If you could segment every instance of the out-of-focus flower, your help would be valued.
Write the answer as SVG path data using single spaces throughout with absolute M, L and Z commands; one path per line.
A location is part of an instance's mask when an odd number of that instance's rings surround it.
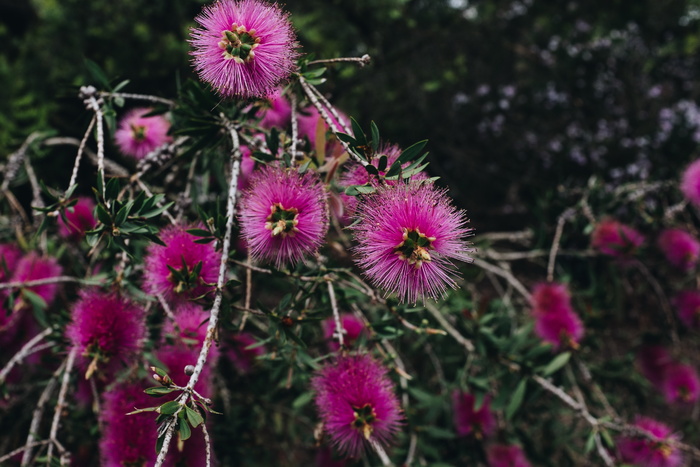
M 219 262 L 213 243 L 204 244 L 194 243 L 198 238 L 186 232 L 189 227 L 183 225 L 167 226 L 160 233 L 160 237 L 166 246 L 153 243 L 149 246 L 144 261 L 144 287 L 147 292 L 155 295 L 161 294 L 168 300 L 181 302 L 185 300 L 196 298 L 213 290 L 213 284 L 217 281 Z
M 316 393 L 315 401 L 320 417 L 333 444 L 341 453 L 353 457 L 359 457 L 372 440 L 384 446 L 391 442 L 399 428 L 402 417 L 399 403 L 394 391 L 394 386 L 387 374 L 387 369 L 367 354 L 350 356 L 339 356 L 336 361 L 325 366 L 312 378 L 312 387 Z
M 146 336 L 145 311 L 125 298 L 113 293 L 106 293 L 96 290 L 85 290 L 73 307 L 71 315 L 72 321 L 66 329 L 66 335 L 80 355 L 84 356 L 91 361 L 85 375 L 89 378 L 95 370 L 112 374 L 118 369 L 121 364 L 134 358 L 140 351 Z
M 694 290 L 680 291 L 673 299 L 672 302 L 676 309 L 680 320 L 687 326 L 691 328 L 700 328 L 700 291 Z
M 250 188 L 242 197 L 239 217 L 241 225 L 241 235 L 248 245 L 250 255 L 257 260 L 272 261 L 278 269 L 288 263 L 294 264 L 307 255 L 315 253 L 322 243 L 328 228 L 328 210 L 325 189 L 317 175 L 309 171 L 302 175 L 295 170 L 264 166 L 252 176 Z
M 376 192 L 363 198 L 357 209 L 358 223 L 351 227 L 358 245 L 354 250 L 357 255 L 356 262 L 374 285 L 396 294 L 401 302 L 415 303 L 419 297 L 427 296 L 436 299 L 444 293 L 448 287 L 455 287 L 454 278 L 457 274 L 451 259 L 469 262 L 471 249 L 465 239 L 471 232 L 465 212 L 454 207 L 444 191 L 426 183 L 412 182 L 378 187 Z
M 527 460 L 521 448 L 516 445 L 498 445 L 492 445 L 487 448 L 487 458 L 490 467 L 530 467 L 530 464 Z
M 566 284 L 558 283 L 539 283 L 533 286 L 531 303 L 533 313 L 541 313 L 545 314 L 554 313 L 562 313 L 572 311 L 571 301 L 571 297 Z
M 489 437 L 494 432 L 496 425 L 496 421 L 494 416 L 490 409 L 490 396 L 486 395 L 480 408 L 475 410 L 475 404 L 476 400 L 474 395 L 456 390 L 452 394 L 453 416 L 454 424 L 458 435 L 463 436 L 473 435 L 478 439 Z
M 232 363 L 234 367 L 239 373 L 244 374 L 249 373 L 258 357 L 265 354 L 266 350 L 265 346 L 258 346 L 248 349 L 247 347 L 257 344 L 258 341 L 250 334 L 242 332 L 232 336 L 228 345 L 228 349 L 225 354 Z
M 192 29 L 190 42 L 193 47 L 193 64 L 201 80 L 207 82 L 224 97 L 265 97 L 274 93 L 279 83 L 287 78 L 295 68 L 296 50 L 297 45 L 295 35 L 287 15 L 276 3 L 270 4 L 260 0 L 223 0 L 204 7 L 203 11 L 194 19 L 201 27 Z
M 690 164 L 683 173 L 680 188 L 687 200 L 697 206 L 700 206 L 700 158 Z
M 11 277 L 22 255 L 20 248 L 14 244 L 0 244 L 0 282 L 5 282 L 10 277 Z
M 658 245 L 669 262 L 675 267 L 683 271 L 687 272 L 693 269 L 697 264 L 700 253 L 700 243 L 696 238 L 686 231 L 681 229 L 666 229 L 658 236 Z
M 329 130 L 328 126 L 315 106 L 309 106 L 298 113 L 298 129 L 300 138 L 307 137 L 310 142 L 312 147 L 315 147 L 317 143 L 317 138 L 319 134 L 324 134 Z M 343 125 L 348 126 L 350 122 L 349 118 L 341 112 L 337 112 L 340 119 L 336 119 L 331 112 L 326 112 L 334 125 L 339 131 L 343 131 Z
M 356 341 L 364 331 L 365 329 L 364 323 L 354 315 L 350 313 L 345 313 L 340 315 L 340 320 L 344 332 L 343 336 L 345 347 L 352 347 Z M 324 337 L 332 351 L 338 350 L 340 346 L 334 334 L 337 332 L 335 320 L 332 316 L 323 321 Z
M 291 123 L 291 104 L 278 88 L 275 92 L 273 96 L 269 98 L 265 106 L 258 114 L 262 119 L 259 125 L 263 128 L 271 128 L 276 127 L 282 129 L 286 128 Z
M 665 377 L 666 369 L 675 362 L 672 357 L 664 347 L 654 345 L 642 347 L 637 354 L 636 361 L 641 373 L 655 386 L 660 387 Z
M 694 368 L 685 364 L 675 363 L 665 368 L 664 377 L 661 386 L 661 390 L 668 403 L 690 404 L 695 402 L 700 394 L 700 380 L 697 373 Z
M 561 349 L 567 348 L 576 349 L 584 333 L 583 324 L 571 305 L 571 297 L 565 284 L 553 283 L 541 283 L 534 286 L 532 297 L 532 313 L 535 320 L 535 333 L 543 340 Z
M 617 445 L 623 462 L 630 463 L 640 467 L 676 467 L 682 465 L 683 461 L 682 455 L 678 448 L 670 444 L 669 441 L 678 441 L 678 438 L 667 425 L 652 419 L 644 417 L 638 417 L 634 424 L 638 428 L 648 433 L 652 438 L 637 436 L 622 436 L 617 439 Z
M 55 258 L 49 258 L 41 257 L 37 252 L 30 252 L 18 261 L 11 280 L 13 282 L 26 282 L 56 277 L 61 275 L 62 269 Z M 55 297 L 59 287 L 59 283 L 48 283 L 50 284 L 37 285 L 26 288 L 40 297 L 48 306 L 52 303 Z M 27 307 L 26 299 L 21 296 L 15 304 L 15 309 L 22 309 Z
M 597 224 L 591 236 L 591 246 L 603 254 L 619 258 L 626 258 L 632 256 L 644 241 L 644 236 L 634 229 L 613 219 L 606 218 Z
M 75 240 L 79 240 L 84 236 L 86 231 L 91 230 L 97 225 L 97 221 L 93 215 L 93 211 L 95 207 L 95 203 L 91 198 L 85 197 L 79 197 L 77 202 L 73 207 L 66 209 L 65 214 L 68 223 L 64 222 L 63 217 L 58 215 L 59 235 L 65 238 L 69 238 Z
M 157 148 L 172 140 L 167 134 L 171 125 L 163 115 L 157 115 L 149 117 L 143 117 L 153 110 L 149 108 L 137 108 L 128 112 L 122 119 L 114 136 L 116 143 L 123 154 L 138 159 L 142 159 L 148 154 Z

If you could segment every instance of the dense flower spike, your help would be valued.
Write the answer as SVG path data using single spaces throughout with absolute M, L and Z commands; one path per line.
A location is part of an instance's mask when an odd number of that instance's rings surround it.
M 73 207 L 69 208 L 65 211 L 65 216 L 68 222 L 64 222 L 62 215 L 58 217 L 59 233 L 62 237 L 77 240 L 81 239 L 85 234 L 86 231 L 91 230 L 97 225 L 97 221 L 93 215 L 93 211 L 95 207 L 95 203 L 91 198 L 85 197 L 79 197 L 77 202 Z
M 661 390 L 665 398 L 668 403 L 690 404 L 695 402 L 700 394 L 700 379 L 694 368 L 684 364 L 676 363 L 666 368 L 661 386 Z
M 296 49 L 296 38 L 287 14 L 276 4 L 270 4 L 260 0 L 222 0 L 205 7 L 195 20 L 201 27 L 192 29 L 190 42 L 194 49 L 191 53 L 194 67 L 202 80 L 210 84 L 224 97 L 265 97 L 274 93 L 279 83 L 287 78 L 295 69 Z
M 693 328 L 700 328 L 700 291 L 694 290 L 688 290 L 679 292 L 672 301 L 677 311 L 677 313 L 681 321 L 687 326 Z
M 163 336 L 177 340 L 184 340 L 193 343 L 197 345 L 201 345 L 205 338 L 207 326 L 206 321 L 209 316 L 202 307 L 192 302 L 188 302 L 180 305 L 174 310 L 173 314 L 174 320 L 168 319 L 163 328 Z
M 458 435 L 463 436 L 472 435 L 478 439 L 482 439 L 489 436 L 494 432 L 496 425 L 496 420 L 490 408 L 490 396 L 486 395 L 481 406 L 478 410 L 474 408 L 476 400 L 474 395 L 455 390 L 452 394 L 453 416 L 454 425 Z
M 365 332 L 365 324 L 357 317 L 350 313 L 340 314 L 341 325 L 345 333 L 343 334 L 344 340 L 345 347 L 352 347 L 357 339 Z M 340 346 L 334 334 L 337 332 L 335 320 L 332 316 L 323 321 L 324 338 L 332 350 L 338 350 Z
M 313 254 L 321 245 L 328 229 L 328 212 L 326 192 L 317 175 L 309 171 L 302 175 L 295 170 L 264 166 L 252 176 L 250 189 L 242 196 L 239 218 L 241 226 L 241 235 L 247 243 L 251 256 L 257 260 L 272 261 L 278 269 L 286 264 L 299 262 L 305 255 Z
M 149 246 L 144 262 L 144 287 L 147 292 L 154 295 L 161 294 L 169 300 L 184 300 L 193 299 L 212 291 L 213 285 L 217 280 L 219 260 L 213 244 L 204 244 L 194 243 L 198 238 L 185 231 L 191 227 L 180 225 L 167 227 L 159 233 L 165 247 L 154 243 Z
M 539 283 L 533 289 L 531 304 L 533 316 L 535 320 L 535 333 L 543 340 L 561 349 L 569 348 L 576 349 L 584 331 L 583 324 L 571 305 L 571 297 L 565 284 L 551 283 Z
M 530 467 L 531 464 L 528 462 L 521 448 L 516 445 L 500 445 L 492 445 L 487 448 L 487 456 L 489 467 Z
M 700 254 L 700 242 L 692 235 L 686 231 L 681 229 L 667 229 L 662 231 L 658 238 L 658 245 L 669 262 L 675 267 L 683 271 L 688 272 L 692 270 L 697 265 Z
M 11 280 L 13 282 L 25 282 L 50 278 L 60 276 L 63 270 L 55 258 L 44 258 L 35 252 L 30 252 L 18 262 Z M 57 283 L 38 285 L 27 288 L 40 297 L 49 305 L 53 302 L 59 287 Z M 21 297 L 15 305 L 15 309 L 26 308 L 27 304 L 25 298 Z
M 690 164 L 686 169 L 682 176 L 680 188 L 687 200 L 696 206 L 700 206 L 700 158 Z
M 380 186 L 375 193 L 364 198 L 357 208 L 359 222 L 351 227 L 358 245 L 355 249 L 357 256 L 356 261 L 373 284 L 397 294 L 400 301 L 414 303 L 421 297 L 429 296 L 436 299 L 443 294 L 448 287 L 455 287 L 456 270 L 450 259 L 470 262 L 468 254 L 473 251 L 465 240 L 472 230 L 466 226 L 468 221 L 465 212 L 454 207 L 444 191 L 426 183 L 411 182 L 398 184 L 394 186 Z
M 669 427 L 662 423 L 646 417 L 638 417 L 633 425 L 651 435 L 652 439 L 639 436 L 627 436 L 618 438 L 617 445 L 623 461 L 639 467 L 676 467 L 682 465 L 683 458 L 677 447 L 672 446 L 668 441 L 678 441 L 678 438 Z
M 360 456 L 369 443 L 370 438 L 382 445 L 390 443 L 399 428 L 402 416 L 398 400 L 394 392 L 393 384 L 387 375 L 387 369 L 371 357 L 366 355 L 339 356 L 336 361 L 323 367 L 312 379 L 312 387 L 316 393 L 315 401 L 320 417 L 333 444 L 340 452 L 352 457 Z
M 613 219 L 606 218 L 597 224 L 591 236 L 591 246 L 603 254 L 610 256 L 621 258 L 625 258 L 633 255 L 637 249 L 644 241 L 644 237 L 639 232 L 632 228 Z
M 142 159 L 148 154 L 157 148 L 172 140 L 167 134 L 171 125 L 164 116 L 160 115 L 145 117 L 144 116 L 153 110 L 149 108 L 137 108 L 128 112 L 119 123 L 119 127 L 114 135 L 116 143 L 123 154 L 138 159 Z
M 90 289 L 82 291 L 80 298 L 73 307 L 71 315 L 72 322 L 66 329 L 66 335 L 81 356 L 85 357 L 86 361 L 90 361 L 86 376 L 90 377 L 93 372 L 99 368 L 101 372 L 106 372 L 111 374 L 118 369 L 120 365 L 136 356 L 140 351 L 146 336 L 145 311 L 125 298 L 113 293 L 105 293 L 98 290 Z
M 103 467 L 122 467 L 128 465 L 154 465 L 156 458 L 154 447 L 157 435 L 148 412 L 131 415 L 125 415 L 137 409 L 149 407 L 154 405 L 154 399 L 143 392 L 144 386 L 142 382 L 137 383 L 119 383 L 103 395 L 100 418 L 103 429 L 100 444 L 100 454 Z

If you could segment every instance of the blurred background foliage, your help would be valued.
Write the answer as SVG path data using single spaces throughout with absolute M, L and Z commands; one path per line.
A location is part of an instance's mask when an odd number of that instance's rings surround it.
M 534 201 L 555 195 L 559 186 L 580 185 L 593 174 L 605 181 L 673 177 L 693 158 L 700 135 L 700 112 L 697 107 L 700 34 L 700 3 L 696 0 L 535 2 L 531 0 L 357 0 L 290 0 L 287 4 L 304 50 L 321 58 L 369 54 L 374 61 L 367 69 L 336 65 L 325 89 L 339 106 L 365 126 L 373 118 L 388 138 L 404 146 L 424 137 L 430 139 L 434 175 L 440 175 L 460 205 L 468 208 L 477 228 L 505 228 L 530 216 Z M 35 129 L 55 128 L 61 134 L 79 136 L 85 128 L 86 115 L 77 96 L 77 87 L 91 81 L 83 62 L 86 57 L 100 65 L 111 78 L 132 80 L 128 90 L 174 97 L 178 81 L 193 75 L 188 56 L 188 30 L 204 2 L 197 0 L 86 2 L 79 0 L 0 0 L 0 101 L 0 153 L 9 154 Z M 552 203 L 553 213 L 563 208 Z

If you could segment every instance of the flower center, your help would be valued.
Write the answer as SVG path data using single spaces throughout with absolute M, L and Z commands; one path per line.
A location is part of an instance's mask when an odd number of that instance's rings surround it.
M 398 255 L 401 260 L 407 261 L 417 269 L 421 267 L 424 262 L 431 262 L 431 257 L 428 250 L 434 249 L 431 244 L 437 239 L 434 237 L 428 237 L 417 229 L 409 229 L 403 228 L 403 241 L 394 248 L 394 253 Z
M 146 137 L 147 128 L 146 127 L 142 125 L 138 125 L 130 124 L 131 129 L 132 133 L 132 137 L 135 141 L 139 142 L 143 141 Z
M 266 219 L 265 229 L 270 230 L 273 237 L 280 235 L 282 239 L 288 236 L 293 236 L 300 230 L 297 228 L 298 222 L 298 209 L 295 208 L 285 209 L 281 203 L 274 203 L 271 207 L 271 213 Z
M 241 64 L 250 62 L 255 57 L 254 49 L 258 47 L 261 39 L 257 37 L 255 29 L 247 30 L 246 26 L 240 26 L 236 23 L 233 23 L 230 30 L 226 30 L 222 31 L 223 38 L 218 44 L 219 48 L 223 49 L 223 57 L 227 60 L 233 60 L 237 63 Z
M 659 441 L 654 447 L 656 451 L 660 453 L 664 458 L 668 458 L 672 453 L 673 452 L 673 448 L 669 445 L 663 442 Z
M 183 254 L 181 256 L 181 260 L 182 264 L 181 268 L 177 269 L 169 265 L 166 265 L 170 272 L 167 277 L 170 282 L 175 285 L 174 292 L 179 294 L 203 284 L 203 280 L 200 276 L 202 265 L 202 261 L 199 261 L 191 270 Z
M 362 432 L 363 436 L 368 440 L 371 435 L 373 430 L 372 425 L 377 419 L 376 413 L 373 408 L 369 403 L 359 407 L 352 407 L 354 412 L 354 419 L 352 423 L 352 427 Z

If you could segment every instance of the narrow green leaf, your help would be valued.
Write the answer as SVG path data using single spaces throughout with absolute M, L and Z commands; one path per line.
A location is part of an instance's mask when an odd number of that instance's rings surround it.
M 351 136 L 341 132 L 337 132 L 336 135 L 340 140 L 349 144 L 353 146 L 358 146 L 359 144 L 356 140 L 356 139 Z
M 131 415 L 139 413 L 150 412 L 152 412 L 157 411 L 158 407 L 148 407 L 150 408 L 138 409 L 133 411 L 126 414 L 127 415 Z
M 545 367 L 543 371 L 543 375 L 547 376 L 553 374 L 567 364 L 571 356 L 570 352 L 566 352 L 561 354 L 556 357 Z
M 112 89 L 105 74 L 101 68 L 94 62 L 88 59 L 85 59 L 85 64 L 88 71 L 92 77 L 97 83 L 101 87 L 106 90 Z
M 367 146 L 367 141 L 364 133 L 360 125 L 355 119 L 351 117 L 351 124 L 354 136 L 356 141 L 357 141 L 357 145 L 363 146 Z
M 198 426 L 204 421 L 203 418 L 198 412 L 187 406 L 185 407 L 186 415 L 186 416 L 189 422 L 192 426 L 196 428 Z
M 180 408 L 180 404 L 176 401 L 169 401 L 171 402 L 167 402 L 159 407 L 158 411 L 160 414 L 169 415 L 174 414 Z
M 144 392 L 149 395 L 156 397 L 160 397 L 176 390 L 177 389 L 159 386 L 157 387 L 153 387 L 145 389 Z
M 380 135 L 379 130 L 377 126 L 374 121 L 371 121 L 370 125 L 371 129 L 372 141 L 372 148 L 374 152 L 378 151 L 378 149 L 380 141 Z M 384 168 L 380 168 L 381 171 Z
M 522 379 L 516 388 L 506 408 L 505 415 L 507 420 L 510 420 L 514 414 L 516 412 L 523 402 L 526 390 L 526 380 Z
M 313 392 L 307 392 L 303 393 L 295 399 L 292 403 L 292 408 L 296 410 L 297 410 L 303 407 L 309 403 L 313 398 L 314 394 Z
M 181 440 L 184 441 L 190 438 L 191 434 L 191 429 L 187 420 L 183 419 L 182 418 L 179 422 L 179 435 Z

